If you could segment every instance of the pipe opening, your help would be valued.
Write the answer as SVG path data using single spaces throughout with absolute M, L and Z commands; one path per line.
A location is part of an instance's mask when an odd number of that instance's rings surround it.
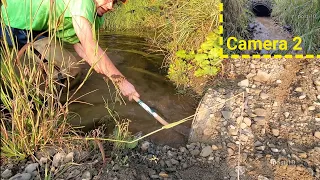
M 253 11 L 256 16 L 261 17 L 270 17 L 272 10 L 273 9 L 266 7 L 268 6 L 261 4 L 257 4 L 259 5 L 254 5 L 253 7 Z

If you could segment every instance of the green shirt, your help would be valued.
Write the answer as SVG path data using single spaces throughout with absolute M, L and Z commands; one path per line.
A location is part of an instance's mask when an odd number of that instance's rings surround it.
M 79 41 L 72 24 L 72 16 L 81 16 L 87 19 L 92 25 L 94 32 L 103 24 L 103 17 L 98 17 L 96 14 L 96 10 L 95 3 L 91 0 L 53 0 L 53 4 L 51 7 L 50 0 L 7 0 L 7 8 L 2 5 L 1 10 L 1 15 L 6 25 L 14 28 L 39 31 L 51 30 L 55 30 L 56 36 L 66 42 L 73 44 L 78 43 Z

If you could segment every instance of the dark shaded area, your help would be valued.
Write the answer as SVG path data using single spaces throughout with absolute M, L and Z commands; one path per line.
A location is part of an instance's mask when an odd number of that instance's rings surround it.
M 269 17 L 271 15 L 272 9 L 268 7 L 267 6 L 262 4 L 257 4 L 259 5 L 254 5 L 253 7 L 253 11 L 256 16 L 261 17 Z

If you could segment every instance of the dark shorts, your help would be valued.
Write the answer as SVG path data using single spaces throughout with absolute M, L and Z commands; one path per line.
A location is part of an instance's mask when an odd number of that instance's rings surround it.
M 13 46 L 14 43 L 18 48 L 19 49 L 23 47 L 28 41 L 29 39 L 29 43 L 32 39 L 31 38 L 31 34 L 29 30 L 25 30 L 14 28 L 7 26 L 4 27 L 4 32 L 2 32 L 2 28 L 0 28 L 0 35 L 1 41 L 7 40 L 6 41 L 10 47 L 11 46 Z M 40 34 L 44 32 L 39 31 L 32 31 L 33 35 L 33 38 L 35 38 Z M 47 33 L 45 33 L 43 34 L 36 39 L 40 39 L 46 37 L 47 37 Z M 10 38 L 10 31 L 12 32 L 13 38 L 14 39 Z M 4 39 L 4 35 L 7 38 L 5 39 Z

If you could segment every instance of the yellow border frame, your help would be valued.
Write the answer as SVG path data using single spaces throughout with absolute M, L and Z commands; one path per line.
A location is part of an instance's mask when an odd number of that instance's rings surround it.
M 240 54 L 242 55 L 237 54 L 227 55 L 229 54 L 224 54 L 223 49 L 223 40 L 224 42 L 223 35 L 223 30 L 224 32 L 223 24 L 224 20 L 223 19 L 223 10 L 224 6 L 223 3 L 220 3 L 219 8 L 219 30 L 220 38 L 219 43 L 221 47 L 220 52 L 220 56 L 222 59 L 229 58 L 233 58 L 231 59 L 238 58 L 270 58 L 272 57 L 272 55 L 268 54 L 263 55 L 255 54 L 251 56 L 252 55 L 246 54 Z M 295 58 L 308 58 L 306 59 L 320 58 L 320 54 L 316 55 L 310 54 L 305 55 L 305 56 L 302 54 L 291 55 L 293 54 L 280 55 L 282 54 L 277 54 L 273 56 L 273 58 L 288 58 L 286 59 Z

